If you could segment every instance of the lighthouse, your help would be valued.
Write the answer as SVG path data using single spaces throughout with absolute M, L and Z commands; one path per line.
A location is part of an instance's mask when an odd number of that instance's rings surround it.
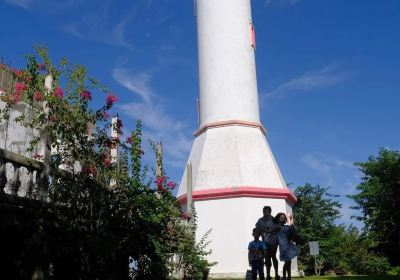
M 279 212 L 289 213 L 297 199 L 287 187 L 267 142 L 267 132 L 260 120 L 255 61 L 255 37 L 251 14 L 251 0 L 195 0 L 197 24 L 199 76 L 199 128 L 193 133 L 195 137 L 187 165 L 180 183 L 177 196 L 184 210 L 189 210 L 188 203 L 192 201 L 197 215 L 198 228 L 195 235 L 198 240 L 211 229 L 209 237 L 211 253 L 209 260 L 218 264 L 211 268 L 210 277 L 244 277 L 246 270 L 249 269 L 247 257 L 247 245 L 252 239 L 252 231 L 257 221 L 262 215 L 263 206 L 271 206 L 273 216 Z M 297 270 L 297 261 L 292 261 L 293 276 Z

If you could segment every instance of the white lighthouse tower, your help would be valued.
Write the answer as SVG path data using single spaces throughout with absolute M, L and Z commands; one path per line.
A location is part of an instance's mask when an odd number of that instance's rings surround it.
M 248 268 L 247 253 L 247 245 L 252 239 L 252 230 L 262 213 L 263 206 L 267 205 L 271 206 L 273 215 L 279 212 L 290 213 L 296 198 L 287 187 L 274 158 L 266 139 L 266 130 L 260 122 L 255 63 L 255 54 L 254 29 L 252 24 L 250 0 L 196 0 L 199 62 L 199 81 L 200 89 L 199 112 L 200 124 L 198 129 L 194 134 L 195 138 L 188 161 L 191 165 L 192 176 L 188 176 L 186 167 L 178 192 L 178 199 L 186 210 L 188 185 L 192 186 L 191 195 L 198 219 L 197 238 L 201 238 L 208 230 L 213 229 L 209 236 L 212 253 L 208 259 L 219 263 L 211 269 L 211 277 L 243 277 Z M 297 264 L 294 260 L 292 270 L 295 276 L 297 269 Z

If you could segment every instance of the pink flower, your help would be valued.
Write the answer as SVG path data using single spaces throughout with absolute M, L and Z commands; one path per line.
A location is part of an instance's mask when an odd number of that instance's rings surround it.
M 106 110 L 105 112 L 104 110 L 103 115 L 104 120 L 108 119 L 110 116 L 108 112 Z
M 37 160 L 39 160 L 43 158 L 43 155 L 37 154 L 35 154 L 31 157 Z
M 112 162 L 111 161 L 109 158 L 107 158 L 103 160 L 103 162 L 106 167 L 110 166 Z
M 112 142 L 112 141 L 108 139 L 105 143 L 106 147 L 110 148 L 111 149 L 115 148 L 116 146 L 116 144 Z
M 34 95 L 34 99 L 37 101 L 42 101 L 44 98 L 43 94 L 40 92 L 35 92 Z
M 44 71 L 42 70 L 46 70 L 46 66 L 43 62 L 42 64 L 37 64 L 37 67 L 38 69 Z
M 53 95 L 54 97 L 63 98 L 64 94 L 64 92 L 62 88 L 58 87 L 54 90 Z
M 177 184 L 174 182 L 168 182 L 167 185 L 167 187 L 171 189 L 172 191 L 176 186 Z
M 120 144 L 120 140 L 119 137 L 113 137 L 113 141 L 118 144 L 119 142 Z
M 89 175 L 95 174 L 96 173 L 96 169 L 93 165 L 90 165 L 86 166 L 83 170 L 83 172 Z
M 106 100 L 107 104 L 107 106 L 112 106 L 114 103 L 118 101 L 118 99 L 114 94 L 110 93 L 109 93 Z
M 21 82 L 17 82 L 14 87 L 15 87 L 16 92 L 21 92 L 27 89 L 27 85 L 26 87 L 25 83 Z
M 181 215 L 181 219 L 187 220 L 188 218 L 188 217 L 187 213 L 181 213 L 180 217 Z
M 166 189 L 162 186 L 164 185 L 157 185 L 157 191 L 160 192 L 164 192 L 165 190 Z
M 11 70 L 13 74 L 17 77 L 22 77 L 24 73 L 22 70 L 14 69 Z
M 158 185 L 162 185 L 166 182 L 167 178 L 168 177 L 162 176 L 157 176 L 156 180 L 155 181 L 156 184 Z
M 132 144 L 133 140 L 134 139 L 130 136 L 126 138 L 126 143 Z
M 92 96 L 90 92 L 86 90 L 85 90 L 81 92 L 80 95 L 84 100 L 88 101 L 92 100 Z
M 22 95 L 21 91 L 16 91 L 12 94 L 11 98 L 11 102 L 14 104 L 19 103 L 17 102 L 21 101 Z

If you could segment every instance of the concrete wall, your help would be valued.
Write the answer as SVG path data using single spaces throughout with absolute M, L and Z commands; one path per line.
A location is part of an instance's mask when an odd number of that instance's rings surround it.
M 198 229 L 196 234 L 198 240 L 210 229 L 212 229 L 209 239 L 211 241 L 210 246 L 212 253 L 208 260 L 219 262 L 216 266 L 212 268 L 210 276 L 217 277 L 243 277 L 247 269 L 249 269 L 247 254 L 248 243 L 253 240 L 252 234 L 252 230 L 260 217 L 262 217 L 262 210 L 265 205 L 272 206 L 272 215 L 276 215 L 279 212 L 287 213 L 292 211 L 291 206 L 283 199 L 240 197 L 242 198 L 221 199 L 202 201 L 195 201 L 195 207 L 198 217 Z M 292 265 L 293 276 L 298 274 L 297 267 L 297 262 L 293 260 Z M 279 262 L 279 273 L 282 275 L 283 262 Z M 277 256 L 279 260 L 279 250 Z
M 200 125 L 225 120 L 237 120 L 259 122 L 259 110 L 257 90 L 254 50 L 251 44 L 251 11 L 250 0 L 196 0 L 198 43 L 200 101 Z

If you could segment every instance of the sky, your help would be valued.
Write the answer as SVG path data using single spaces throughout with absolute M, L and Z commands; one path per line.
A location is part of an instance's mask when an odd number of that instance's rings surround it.
M 400 109 L 400 0 L 375 1 L 369 0 L 252 0 L 252 8 L 257 42 L 256 61 L 261 120 L 268 132 L 267 138 L 284 178 L 291 188 L 308 183 L 329 187 L 329 193 L 340 195 L 338 199 L 343 205 L 338 223 L 361 225 L 349 217 L 358 213 L 348 208 L 354 204 L 345 195 L 354 194 L 363 174 L 352 163 L 367 160 L 369 155 L 376 155 L 381 147 L 400 151 Z M 163 142 L 165 170 L 172 180 L 180 181 L 197 127 L 196 101 L 198 94 L 198 81 L 196 27 L 192 0 L 138 0 L 132 1 L 108 0 L 0 0 L 0 16 L 2 23 L 0 34 L 0 59 L 14 67 L 24 67 L 24 54 L 32 54 L 35 44 L 47 45 L 54 60 L 66 57 L 72 62 L 85 65 L 91 75 L 110 87 L 120 98 L 113 112 L 121 116 L 126 132 L 133 128 L 137 119 L 141 119 L 144 126 L 144 138 Z M 146 161 L 152 165 L 152 153 L 146 148 Z M 94 97 L 93 106 L 100 104 L 105 97 Z

